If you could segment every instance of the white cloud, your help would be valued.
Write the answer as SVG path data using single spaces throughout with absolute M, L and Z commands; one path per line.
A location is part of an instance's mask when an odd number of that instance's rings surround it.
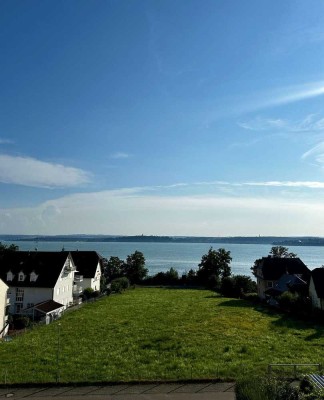
M 125 159 L 130 157 L 130 155 L 124 152 L 117 152 L 113 154 L 112 153 L 111 158 L 116 159 Z
M 274 187 L 285 187 L 298 188 L 319 189 L 324 189 L 324 182 L 310 181 L 268 181 L 266 182 L 247 182 L 242 184 L 242 185 L 251 186 L 255 186 Z
M 298 187 L 304 189 L 324 188 L 321 182 L 250 182 L 240 183 L 218 182 L 202 182 L 194 185 L 185 184 L 192 192 L 181 193 L 183 186 L 173 186 L 175 192 L 170 193 L 170 187 L 135 188 L 89 193 L 79 193 L 51 200 L 34 207 L 4 209 L 0 210 L 0 233 L 53 234 L 85 233 L 108 234 L 119 234 L 194 235 L 210 236 L 227 235 L 324 235 L 324 205 L 320 195 L 317 200 L 313 195 L 307 198 L 294 196 L 289 197 L 282 193 L 270 194 L 266 197 L 249 191 L 242 195 L 238 195 L 240 190 L 248 185 Z M 199 194 L 193 194 L 193 187 L 208 185 L 237 187 L 238 193 L 207 193 L 203 190 Z
M 29 157 L 12 156 L 3 154 L 0 154 L 0 182 L 5 183 L 22 185 L 36 187 L 52 188 L 57 187 L 72 187 L 79 186 L 89 181 L 90 175 L 86 172 L 80 169 L 42 161 Z

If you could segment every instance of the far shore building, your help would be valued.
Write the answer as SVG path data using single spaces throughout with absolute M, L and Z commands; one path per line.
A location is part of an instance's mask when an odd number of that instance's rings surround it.
M 257 286 L 258 294 L 261 299 L 266 299 L 267 290 L 269 294 L 269 289 L 281 288 L 284 284 L 286 285 L 288 280 L 292 280 L 291 276 L 294 276 L 294 283 L 295 285 L 297 280 L 308 283 L 310 278 L 310 271 L 306 265 L 298 258 L 282 258 L 269 256 L 256 260 L 253 269 L 254 274 L 257 280 Z M 286 279 L 281 277 L 285 275 L 291 275 Z
M 5 251 L 0 253 L 0 277 L 5 284 L 9 287 L 8 296 L 10 300 L 9 312 L 12 314 L 27 314 L 34 315 L 36 311 L 49 310 L 54 315 L 59 312 L 74 304 L 79 297 L 82 290 L 79 286 L 75 284 L 75 266 L 70 253 L 66 251 L 57 252 L 27 251 L 17 251 L 9 252 Z M 43 305 L 47 302 L 47 307 Z
M 4 337 L 7 333 L 9 327 L 8 320 L 8 312 L 9 300 L 7 296 L 8 291 L 9 287 L 0 279 L 0 338 Z
M 95 251 L 71 251 L 71 255 L 76 269 L 76 273 L 78 277 L 78 283 L 83 289 L 90 288 L 96 291 L 100 291 L 101 278 L 102 274 L 102 263 L 103 257 Z

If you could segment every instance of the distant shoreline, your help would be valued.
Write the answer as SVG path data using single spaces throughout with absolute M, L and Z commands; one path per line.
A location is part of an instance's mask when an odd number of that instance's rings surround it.
M 139 243 L 143 242 L 150 243 L 203 243 L 246 244 L 264 244 L 288 246 L 324 246 L 324 238 L 318 237 L 311 237 L 307 236 L 303 237 L 288 237 L 266 236 L 261 236 L 247 237 L 243 236 L 225 237 L 214 237 L 170 236 L 139 235 L 131 236 L 94 235 L 59 235 L 51 236 L 43 235 L 39 236 L 33 235 L 0 235 L 0 241 L 6 241 L 23 242 L 27 241 L 42 242 L 54 242 L 58 241 L 63 242 L 120 242 Z

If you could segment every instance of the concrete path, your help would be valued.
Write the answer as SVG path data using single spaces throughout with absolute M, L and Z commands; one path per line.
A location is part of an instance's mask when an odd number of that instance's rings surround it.
M 143 384 L 131 384 L 104 386 L 55 387 L 21 388 L 0 388 L 0 400 L 8 398 L 15 399 L 30 398 L 34 400 L 43 400 L 47 399 L 64 400 L 128 400 L 132 399 L 139 400 L 199 400 L 235 400 L 234 387 L 234 382 L 229 382 L 225 383 L 185 383 L 187 384 L 175 383 Z

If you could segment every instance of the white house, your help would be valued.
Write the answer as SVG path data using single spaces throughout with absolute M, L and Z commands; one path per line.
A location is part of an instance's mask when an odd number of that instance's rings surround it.
M 91 288 L 95 291 L 100 291 L 100 286 L 102 271 L 101 265 L 103 257 L 99 255 L 96 251 L 71 251 L 71 255 L 73 259 L 76 269 L 75 282 L 82 286 L 82 289 Z
M 324 269 L 323 267 L 321 268 L 317 268 L 311 271 L 311 277 L 309 287 L 309 295 L 311 299 L 313 307 L 319 309 L 324 310 Z
M 8 287 L 0 278 L 0 338 L 4 336 L 7 332 L 8 331 L 7 314 L 7 310 L 9 303 L 9 301 L 7 297 Z
M 80 288 L 74 284 L 75 267 L 70 253 L 65 251 L 59 252 L 18 251 L 14 252 L 6 252 L 0 253 L 0 277 L 9 287 L 10 308 L 9 310 L 11 314 L 19 314 L 28 309 L 32 312 L 34 306 L 47 301 L 52 300 L 65 308 L 73 304 L 74 298 L 79 296 Z

